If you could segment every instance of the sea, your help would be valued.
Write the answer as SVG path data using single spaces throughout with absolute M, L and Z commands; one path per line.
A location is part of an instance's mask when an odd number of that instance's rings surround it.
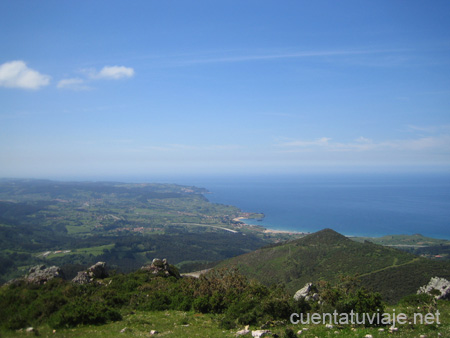
M 322 174 L 274 175 L 235 175 L 187 177 L 175 179 L 176 183 L 207 188 L 210 193 L 204 195 L 211 202 L 236 206 L 245 212 L 256 212 L 265 214 L 264 219 L 244 220 L 249 224 L 256 224 L 269 229 L 302 232 L 315 232 L 325 228 L 330 228 L 346 236 L 361 236 L 376 237 L 394 234 L 419 234 L 435 238 L 450 239 L 450 174 L 386 174 Z

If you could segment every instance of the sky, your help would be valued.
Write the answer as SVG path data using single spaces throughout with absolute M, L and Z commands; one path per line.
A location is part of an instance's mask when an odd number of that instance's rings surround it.
M 393 170 L 450 171 L 450 1 L 387 0 L 367 1 L 272 1 L 268 0 L 166 1 L 29 1 L 0 1 L 0 177 L 31 177 L 35 178 L 147 176 L 164 174 L 289 173 L 312 171 Z

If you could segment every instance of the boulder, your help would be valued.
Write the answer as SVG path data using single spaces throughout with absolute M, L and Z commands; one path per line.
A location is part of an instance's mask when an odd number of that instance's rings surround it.
M 100 279 L 108 277 L 108 274 L 106 268 L 106 263 L 104 262 L 97 262 L 97 263 L 93 265 L 90 267 L 85 271 L 78 272 L 77 276 L 72 279 L 72 282 L 79 284 L 87 284 L 91 283 L 96 279 Z
M 419 294 L 424 293 L 432 295 L 437 299 L 450 299 L 450 283 L 447 279 L 437 277 L 433 277 L 427 285 L 420 287 L 416 294 Z
M 104 262 L 97 262 L 97 263 L 88 268 L 87 273 L 88 271 L 89 276 L 93 278 L 103 278 L 101 279 L 108 277 L 108 274 L 106 268 L 106 263 Z
M 36 284 L 44 284 L 48 281 L 54 278 L 64 278 L 63 272 L 60 268 L 56 266 L 52 266 L 48 268 L 44 265 L 38 265 L 31 268 L 30 269 L 28 274 L 23 278 L 27 283 Z
M 91 283 L 92 280 L 91 279 L 86 271 L 81 271 L 77 273 L 77 276 L 72 279 L 72 282 L 79 284 L 87 284 Z
M 319 296 L 317 292 L 316 293 L 317 289 L 312 283 L 307 283 L 303 288 L 298 290 L 294 295 L 294 299 L 297 301 L 301 299 L 305 299 L 307 301 L 317 301 L 319 300 Z
M 257 338 L 259 338 L 271 335 L 272 334 L 271 331 L 267 330 L 255 330 L 250 333 L 252 333 L 252 337 Z
M 164 267 L 165 264 L 167 264 L 167 260 L 165 259 L 163 260 L 156 258 L 154 260 L 153 258 L 152 265 L 153 265 L 157 267 L 162 267 L 160 268 Z
M 250 333 L 250 330 L 246 329 L 241 329 L 243 330 L 240 330 L 236 332 L 236 336 L 246 335 Z
M 156 275 L 167 276 L 172 276 L 177 278 L 181 277 L 177 269 L 173 266 L 169 265 L 166 259 L 160 260 L 162 259 L 155 258 L 150 265 L 148 265 L 141 267 L 141 270 L 149 272 Z

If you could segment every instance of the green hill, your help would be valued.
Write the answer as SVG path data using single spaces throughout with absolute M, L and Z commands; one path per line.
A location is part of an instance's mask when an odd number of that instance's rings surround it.
M 358 243 L 330 229 L 326 229 L 286 243 L 266 247 L 222 262 L 219 266 L 224 267 L 235 267 L 248 277 L 256 279 L 267 285 L 278 283 L 285 283 L 289 291 L 293 293 L 309 282 L 324 280 L 335 283 L 340 275 L 358 275 L 363 285 L 375 291 L 380 292 L 385 300 L 391 303 L 397 301 L 404 296 L 413 293 L 421 286 L 427 283 L 431 277 L 437 276 L 446 278 L 450 278 L 450 263 L 443 261 L 433 261 L 393 248 L 386 247 L 369 242 Z
M 149 262 L 156 257 L 166 257 L 184 271 L 205 268 L 218 261 L 256 249 L 268 243 L 261 230 L 257 231 L 250 227 L 244 227 L 234 219 L 242 214 L 237 207 L 210 203 L 204 195 L 208 191 L 202 188 L 172 184 L 101 182 L 70 182 L 16 179 L 0 179 L 0 284 L 24 274 L 30 267 L 40 264 L 62 266 L 66 271 L 70 265 L 87 267 L 98 261 L 107 261 L 110 267 L 123 272 L 130 272 Z

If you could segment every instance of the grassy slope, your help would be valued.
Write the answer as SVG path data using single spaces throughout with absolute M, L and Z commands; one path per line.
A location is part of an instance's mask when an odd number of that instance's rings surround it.
M 383 245 L 388 246 L 422 246 L 445 245 L 449 245 L 450 241 L 443 239 L 437 239 L 424 236 L 420 234 L 416 234 L 412 235 L 388 235 L 380 237 L 357 237 L 351 238 L 356 241 L 363 242 L 366 240 L 374 243 Z
M 161 333 L 157 335 L 169 338 L 183 338 L 200 337 L 204 338 L 215 337 L 235 337 L 238 329 L 226 330 L 219 328 L 218 323 L 219 315 L 204 315 L 191 312 L 169 311 L 145 312 L 138 311 L 124 315 L 123 321 L 109 323 L 101 326 L 83 326 L 72 329 L 57 330 L 54 334 L 52 328 L 45 326 L 37 328 L 41 337 L 93 337 L 148 337 L 150 330 L 156 330 Z M 413 327 L 408 325 L 399 326 L 399 331 L 394 334 L 388 333 L 388 327 L 384 328 L 385 332 L 379 332 L 377 328 L 366 328 L 358 327 L 354 329 L 347 327 L 327 329 L 324 325 L 293 325 L 289 323 L 269 328 L 273 332 L 283 337 L 286 328 L 290 328 L 295 332 L 305 328 L 309 330 L 303 330 L 301 337 L 311 338 L 316 337 L 339 337 L 350 338 L 363 337 L 367 334 L 371 334 L 375 338 L 379 337 L 394 336 L 400 338 L 418 337 L 425 334 L 427 338 L 450 337 L 450 302 L 443 301 L 438 304 L 441 314 L 441 325 L 421 325 Z M 31 336 L 23 330 L 18 331 L 6 331 L 0 332 L 2 337 L 10 337 Z M 391 307 L 386 311 L 392 313 L 394 308 L 396 313 L 406 313 L 407 309 L 400 307 Z M 119 333 L 123 328 L 127 328 L 126 333 Z M 260 329 L 256 327 L 249 327 L 254 330 Z M 250 337 L 250 334 L 243 337 Z
M 368 242 L 360 243 L 351 240 L 329 229 L 326 229 L 300 239 L 280 245 L 263 248 L 247 254 L 232 258 L 220 264 L 220 266 L 236 266 L 241 272 L 266 284 L 285 282 L 289 291 L 294 292 L 309 282 L 315 282 L 321 280 L 336 281 L 340 274 L 360 275 L 364 285 L 380 292 L 387 301 L 396 302 L 403 296 L 414 292 L 421 286 L 427 283 L 431 277 L 437 276 L 446 278 L 450 278 L 450 262 L 431 261 L 393 248 L 385 247 Z

